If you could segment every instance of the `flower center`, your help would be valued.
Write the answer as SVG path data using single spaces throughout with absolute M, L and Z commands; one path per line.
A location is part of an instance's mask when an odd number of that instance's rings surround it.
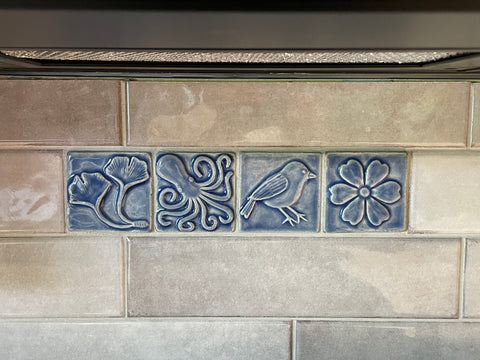
M 363 187 L 359 189 L 359 195 L 364 198 L 368 198 L 366 197 L 370 196 L 370 191 L 367 187 Z

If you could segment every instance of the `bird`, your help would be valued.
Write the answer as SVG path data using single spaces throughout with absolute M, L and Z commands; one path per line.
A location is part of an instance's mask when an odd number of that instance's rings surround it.
M 305 164 L 297 160 L 288 161 L 282 168 L 277 169 L 269 176 L 261 180 L 247 197 L 243 205 L 240 210 L 240 214 L 247 220 L 251 215 L 257 202 L 262 202 L 269 207 L 277 209 L 286 217 L 282 223 L 288 222 L 292 227 L 297 224 L 302 220 L 307 221 L 305 214 L 300 213 L 292 207 L 300 198 L 305 185 L 308 180 L 316 178 L 315 174 L 309 170 Z M 293 217 L 288 214 L 287 210 L 294 216 Z

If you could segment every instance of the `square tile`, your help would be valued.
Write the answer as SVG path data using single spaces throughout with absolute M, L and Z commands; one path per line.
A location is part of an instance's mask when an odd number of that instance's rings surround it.
M 328 232 L 378 231 L 401 231 L 405 229 L 405 217 L 406 171 L 407 157 L 405 153 L 331 153 L 326 155 L 325 192 L 325 214 L 324 229 Z
M 156 207 L 155 220 L 156 230 L 164 230 L 188 232 L 196 230 L 205 231 L 232 231 L 234 227 L 234 170 L 235 168 L 233 154 L 165 153 L 160 153 L 156 155 L 155 170 L 155 201 Z
M 69 230 L 133 230 L 148 231 L 150 227 L 150 195 L 151 191 L 150 158 L 148 154 L 143 153 L 77 152 L 69 152 L 68 157 L 68 177 L 67 181 L 68 201 L 68 208 L 67 213 Z
M 239 213 L 241 230 L 252 231 L 260 230 L 289 231 L 318 231 L 319 160 L 320 156 L 315 154 L 289 153 L 278 154 L 264 153 L 241 153 L 241 164 L 240 209 Z

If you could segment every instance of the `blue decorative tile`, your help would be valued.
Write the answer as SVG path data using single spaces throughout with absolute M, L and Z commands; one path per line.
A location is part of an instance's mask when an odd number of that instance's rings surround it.
M 212 231 L 217 230 L 232 231 L 234 224 L 234 158 L 232 154 L 161 153 L 156 156 L 155 171 L 156 230 L 175 230 L 184 232 L 197 230 Z
M 67 184 L 68 218 L 69 230 L 134 230 L 147 231 L 150 227 L 150 186 L 151 180 L 149 155 L 142 153 L 115 153 L 93 152 L 69 152 L 68 157 L 68 172 L 69 176 Z
M 241 156 L 241 190 L 240 225 L 242 230 L 252 231 L 259 230 L 290 231 L 318 231 L 318 199 L 319 155 L 309 154 L 290 154 L 244 153 Z
M 326 155 L 326 181 L 325 214 L 324 229 L 328 232 L 377 231 L 401 231 L 405 229 L 405 199 L 406 159 L 406 153 L 331 153 Z

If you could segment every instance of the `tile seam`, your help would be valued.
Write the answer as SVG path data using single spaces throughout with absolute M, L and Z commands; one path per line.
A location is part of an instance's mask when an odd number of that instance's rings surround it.
M 120 138 L 121 146 L 124 147 L 127 145 L 127 131 L 128 111 L 128 102 L 127 95 L 128 81 L 121 81 L 120 92 Z
M 474 83 L 470 83 L 470 100 L 468 117 L 467 138 L 467 148 L 471 149 L 473 146 L 473 132 L 475 116 L 475 94 Z
M 130 143 L 130 83 L 128 79 L 125 82 L 125 110 L 126 114 L 125 119 L 125 142 L 124 144 L 126 148 Z
M 466 269 L 467 245 L 467 240 L 464 236 L 461 241 L 461 253 L 460 268 L 459 291 L 459 319 L 465 319 L 465 289 Z
M 297 342 L 297 320 L 293 319 L 291 322 L 291 360 L 296 360 L 297 358 L 296 352 Z

